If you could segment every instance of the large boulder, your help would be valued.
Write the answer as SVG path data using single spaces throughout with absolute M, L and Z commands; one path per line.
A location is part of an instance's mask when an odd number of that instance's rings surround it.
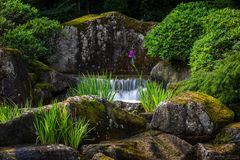
M 216 131 L 217 131 L 224 126 L 232 122 L 234 118 L 234 113 L 220 102 L 220 101 L 208 95 L 202 93 L 196 92 L 186 92 L 166 102 L 160 103 L 154 114 L 153 118 L 151 122 L 151 127 L 154 129 L 158 129 L 165 132 L 181 136 L 181 137 L 189 139 L 191 143 L 192 142 L 201 140 L 202 141 L 208 140 L 213 137 Z
M 146 132 L 127 139 L 101 142 L 100 144 L 94 144 L 86 145 L 82 146 L 82 159 L 85 160 L 91 159 L 96 153 L 101 153 L 114 159 L 119 160 L 124 160 L 128 159 L 135 160 L 154 160 L 158 159 L 165 160 L 181 160 L 189 158 L 189 159 L 193 159 L 192 154 L 191 156 L 192 150 L 192 146 L 183 140 L 175 136 L 155 131 L 149 131 L 151 132 Z
M 149 22 L 143 22 L 126 16 L 120 13 L 114 12 L 108 12 L 98 15 L 89 15 L 81 17 L 65 23 L 66 27 L 64 28 L 63 33 L 55 42 L 53 52 L 54 54 L 50 57 L 49 62 L 54 69 L 61 72 L 76 73 L 89 71 L 90 72 L 96 72 L 108 70 L 117 73 L 127 73 L 134 71 L 127 53 L 131 50 L 135 50 L 137 54 L 135 64 L 138 70 L 148 71 L 149 72 L 153 66 L 153 59 L 146 57 L 146 51 L 143 46 L 144 35 L 153 27 L 155 23 Z
M 220 144 L 225 143 L 235 143 L 239 145 L 240 147 L 240 122 L 236 122 L 238 123 L 233 123 L 228 125 L 221 130 L 217 135 L 214 141 L 214 142 L 219 144 L 220 142 Z
M 59 101 L 65 99 L 66 99 L 67 91 L 71 85 L 72 86 L 73 86 L 77 84 L 78 80 L 77 76 L 73 75 L 65 74 L 58 72 L 45 64 L 41 62 L 36 60 L 26 62 L 27 66 L 28 73 L 30 77 L 33 90 L 33 99 L 35 103 L 37 103 L 41 100 L 44 104 L 48 104 L 54 99 L 58 99 Z
M 35 145 L 33 146 L 28 146 L 10 147 L 0 148 L 0 159 L 3 160 L 80 160 L 80 157 L 79 152 L 69 147 L 62 145 Z
M 114 138 L 121 138 L 128 137 L 135 134 L 145 130 L 146 128 L 146 123 L 145 119 L 139 116 L 131 114 L 126 111 L 122 110 L 113 104 L 97 97 L 93 96 L 81 96 L 79 97 L 70 97 L 65 101 L 57 103 L 58 107 L 67 107 L 69 112 L 75 120 L 76 119 L 81 118 L 89 121 L 91 132 L 88 136 L 88 143 L 93 142 L 98 142 L 102 140 L 106 140 Z M 37 138 L 36 131 L 34 127 L 35 116 L 39 115 L 39 109 L 35 108 L 19 117 L 15 119 L 2 124 L 0 124 L 0 147 L 5 146 L 27 144 L 34 144 Z M 47 105 L 49 106 L 45 106 L 40 110 L 44 113 L 51 109 L 52 105 Z
M 18 104 L 24 104 L 27 99 L 29 98 L 30 92 L 30 83 L 28 79 L 28 76 L 24 65 L 21 59 L 21 54 L 19 51 L 12 49 L 1 49 L 0 47 L 0 97 L 14 102 Z
M 11 121 L 9 121 L 5 123 L 0 123 L 0 147 L 7 146 L 22 144 L 34 144 L 36 141 L 37 136 L 35 130 L 34 125 L 33 121 L 34 123 L 35 118 L 33 113 L 32 112 L 28 112 L 17 118 Z
M 224 144 L 220 145 L 204 144 L 203 144 L 200 143 L 195 146 L 195 154 L 198 160 L 239 160 L 240 158 L 240 147 L 235 144 Z
M 190 76 L 190 68 L 185 64 L 180 63 L 176 62 L 160 61 L 158 64 L 153 67 L 150 74 L 152 79 L 162 83 L 166 85 L 169 83 L 174 83 L 187 78 Z
M 146 128 L 146 123 L 145 119 L 141 117 L 127 112 L 114 105 L 114 104 L 102 99 L 95 96 L 83 96 L 79 97 L 72 97 L 67 99 L 65 104 L 71 112 L 73 116 L 80 117 L 84 118 L 90 122 L 90 127 L 94 128 L 92 132 L 91 137 L 94 141 L 98 142 L 102 140 L 114 139 L 119 138 L 125 138 L 145 130 Z

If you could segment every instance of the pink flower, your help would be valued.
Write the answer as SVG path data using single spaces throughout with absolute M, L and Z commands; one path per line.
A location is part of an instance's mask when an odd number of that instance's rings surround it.
M 136 51 L 134 50 L 130 50 L 128 53 L 128 57 L 131 58 L 135 58 L 136 56 Z

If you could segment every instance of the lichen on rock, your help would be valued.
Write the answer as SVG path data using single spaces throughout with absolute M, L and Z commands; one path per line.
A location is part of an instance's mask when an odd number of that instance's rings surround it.
M 50 56 L 49 62 L 53 68 L 59 71 L 71 73 L 85 72 L 89 71 L 90 72 L 110 71 L 120 73 L 125 73 L 134 72 L 134 69 L 131 65 L 130 60 L 127 55 L 128 51 L 132 50 L 136 50 L 137 56 L 135 64 L 139 70 L 150 71 L 150 70 L 154 64 L 154 60 L 146 56 L 146 51 L 143 46 L 144 35 L 156 24 L 152 22 L 143 22 L 126 16 L 117 12 L 108 12 L 97 15 L 87 15 L 65 23 L 65 28 L 62 32 L 66 33 L 65 36 L 59 37 L 55 42 L 56 49 L 51 57 Z
M 206 141 L 214 137 L 214 134 L 222 127 L 232 122 L 234 118 L 234 113 L 220 102 L 220 101 L 208 95 L 202 93 L 196 92 L 187 92 L 175 97 L 168 101 L 160 103 L 154 115 L 150 126 L 154 129 L 158 129 L 166 132 L 174 134 L 179 135 L 187 139 L 192 143 L 195 141 Z

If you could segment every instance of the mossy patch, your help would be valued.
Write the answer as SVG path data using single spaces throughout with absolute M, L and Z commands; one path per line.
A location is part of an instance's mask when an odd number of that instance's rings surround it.
M 53 87 L 50 83 L 37 83 L 34 88 L 34 92 L 38 93 L 42 91 L 42 90 L 46 90 L 51 91 Z
M 128 17 L 118 12 L 105 12 L 107 13 L 97 14 L 91 14 L 75 19 L 64 23 L 64 25 L 70 26 L 74 26 L 80 29 L 80 30 L 84 30 L 86 29 L 88 25 L 87 22 L 98 20 L 100 20 L 103 22 L 101 23 L 106 23 L 106 19 L 113 16 L 121 23 L 122 23 L 128 28 L 133 29 L 138 32 L 143 33 L 145 33 L 156 23 L 152 22 L 145 22 L 139 21 L 133 18 Z
M 37 74 L 38 75 L 40 73 L 52 71 L 52 70 L 54 70 L 45 64 L 37 60 L 32 60 L 27 62 L 26 61 L 27 65 L 28 72 Z
M 75 97 L 68 99 L 68 101 L 70 104 L 70 109 L 73 116 L 73 117 L 78 118 L 85 118 L 87 121 L 88 119 L 90 123 L 95 126 L 96 125 L 104 119 L 106 115 L 105 114 L 105 106 L 96 100 L 97 99 L 90 98 L 86 96 L 82 96 L 80 97 Z M 73 100 L 76 98 L 77 98 L 77 100 Z
M 0 48 L 1 51 L 2 49 L 5 53 L 18 55 L 22 55 L 22 52 L 17 49 L 11 48 Z
M 206 112 L 213 122 L 217 123 L 232 122 L 234 118 L 234 112 L 221 103 L 219 100 L 213 97 L 203 93 L 197 92 L 186 92 L 174 98 L 170 101 L 178 105 L 186 106 L 188 103 L 192 102 L 196 103 L 201 104 L 205 107 L 202 109 Z
M 116 108 L 112 109 L 112 115 L 115 119 L 115 120 L 119 125 L 123 125 L 123 127 L 128 126 L 130 125 L 128 124 L 135 124 L 134 128 L 135 127 L 140 127 L 145 128 L 146 124 L 146 122 L 144 118 L 137 116 L 133 114 L 127 112 L 118 108 L 119 107 L 114 107 Z

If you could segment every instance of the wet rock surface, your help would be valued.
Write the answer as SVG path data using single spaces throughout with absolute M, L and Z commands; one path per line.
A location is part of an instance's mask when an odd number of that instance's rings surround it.
M 151 68 L 156 64 L 154 60 L 146 56 L 146 51 L 143 46 L 144 35 L 156 24 L 154 23 L 139 21 L 116 12 L 109 12 L 98 15 L 89 15 L 81 17 L 65 23 L 66 27 L 63 31 L 63 35 L 56 40 L 54 54 L 50 57 L 49 62 L 54 69 L 61 72 L 73 73 L 84 72 L 96 72 L 109 70 L 115 73 L 128 73 L 135 72 L 134 68 L 131 66 L 131 62 L 127 55 L 130 50 L 135 50 L 137 54 L 135 61 L 136 67 L 141 70 L 150 72 Z
M 0 148 L 0 159 L 3 160 L 49 160 L 80 160 L 80 157 L 78 151 L 75 150 L 70 147 L 69 147 L 62 145 L 36 145 L 34 146 L 10 147 Z
M 155 113 L 151 122 L 151 128 L 156 129 L 163 131 L 167 133 L 178 135 L 187 139 L 191 141 L 206 141 L 212 138 L 216 131 L 225 125 L 230 123 L 234 120 L 234 115 L 233 111 L 232 111 L 222 104 L 216 99 L 210 96 L 201 93 L 195 92 L 186 92 L 179 96 L 174 98 L 171 100 L 166 102 L 160 103 Z
M 154 131 L 149 131 L 151 132 L 146 132 L 135 136 L 128 139 L 108 141 L 97 144 L 93 144 L 87 145 L 82 146 L 82 155 L 84 160 L 90 159 L 97 153 L 101 153 L 114 159 L 121 160 L 131 159 L 132 160 L 146 160 L 144 159 L 153 160 L 159 159 L 164 160 L 173 160 L 182 159 L 193 158 L 192 153 L 192 146 L 183 140 L 180 139 L 175 136 Z

